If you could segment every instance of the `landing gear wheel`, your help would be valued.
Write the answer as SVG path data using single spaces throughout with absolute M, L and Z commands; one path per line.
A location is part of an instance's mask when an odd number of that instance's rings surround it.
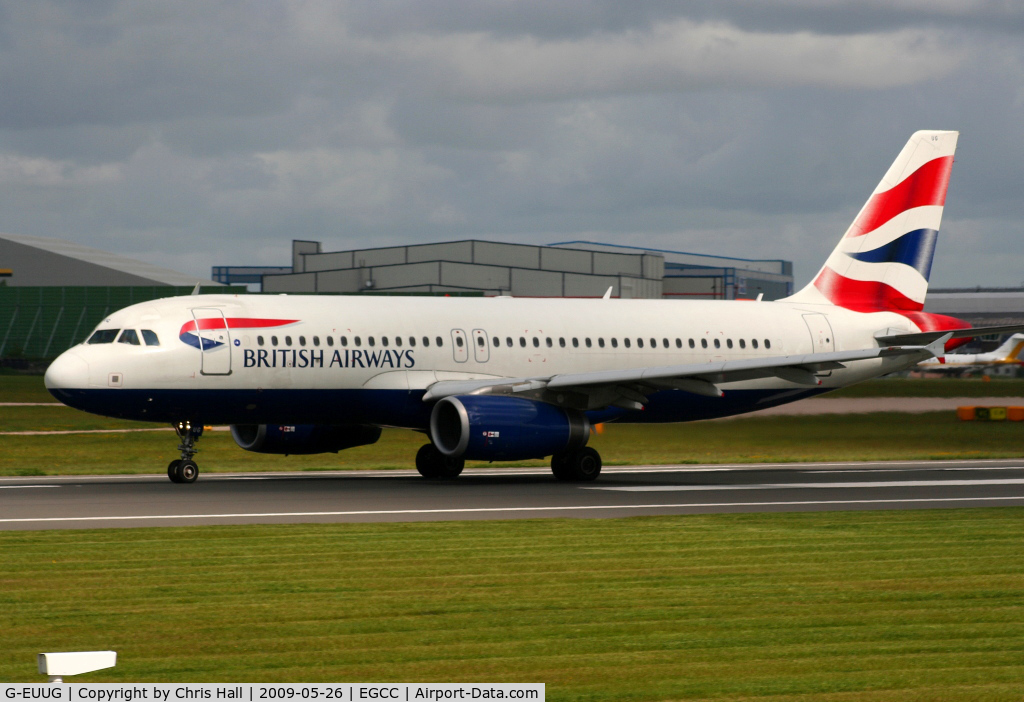
M 178 474 L 178 467 L 181 462 L 179 458 L 171 461 L 168 466 L 167 471 L 168 478 L 175 483 L 179 483 L 181 482 L 180 478 Z
M 178 462 L 178 466 L 176 472 L 179 478 L 178 482 L 185 483 L 194 483 L 198 477 L 199 471 L 198 465 L 194 461 L 188 460 L 183 460 Z
M 416 456 L 416 468 L 423 477 L 430 479 L 453 479 L 460 475 L 464 467 L 465 461 L 460 458 L 452 458 L 444 455 L 432 444 L 426 444 L 419 449 Z
M 591 447 L 585 447 L 567 454 L 557 454 L 551 458 L 552 471 L 556 479 L 571 482 L 587 482 L 596 480 L 601 471 L 602 461 L 598 452 Z

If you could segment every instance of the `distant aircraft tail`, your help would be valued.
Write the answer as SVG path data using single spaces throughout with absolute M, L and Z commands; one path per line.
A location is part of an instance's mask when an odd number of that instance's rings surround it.
M 994 354 L 999 361 L 1006 363 L 1014 363 L 1020 361 L 1020 355 L 1024 348 L 1024 334 L 1017 333 L 1013 335 L 1006 340 L 999 348 L 994 351 Z
M 831 304 L 861 312 L 890 311 L 901 313 L 913 319 L 922 311 L 958 136 L 956 131 L 919 131 L 913 134 L 812 282 L 787 300 L 797 302 Z

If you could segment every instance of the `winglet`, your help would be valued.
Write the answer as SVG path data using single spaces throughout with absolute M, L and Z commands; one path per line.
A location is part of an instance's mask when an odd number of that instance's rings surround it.
M 945 356 L 945 345 L 953 336 L 953 332 L 948 332 L 938 339 L 937 339 L 923 348 L 931 353 L 933 357 L 939 358 Z

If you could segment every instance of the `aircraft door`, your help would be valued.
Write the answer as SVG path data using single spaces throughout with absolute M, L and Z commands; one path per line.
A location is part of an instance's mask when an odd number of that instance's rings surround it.
M 196 308 L 191 311 L 195 322 L 193 331 L 197 339 L 196 344 L 201 351 L 201 375 L 229 375 L 231 371 L 231 338 L 227 323 L 222 310 L 214 308 Z
M 480 329 L 473 329 L 473 346 L 476 363 L 486 363 L 489 359 L 489 348 L 487 335 L 485 331 Z
M 810 333 L 812 346 L 812 353 L 820 353 L 831 352 L 835 350 L 835 344 L 833 332 L 825 314 L 816 313 L 811 314 L 804 314 L 803 317 Z M 820 376 L 827 376 L 831 374 L 831 371 L 817 373 Z
M 469 353 L 467 334 L 462 329 L 452 329 L 451 334 L 454 360 L 459 363 L 464 363 L 468 361 Z

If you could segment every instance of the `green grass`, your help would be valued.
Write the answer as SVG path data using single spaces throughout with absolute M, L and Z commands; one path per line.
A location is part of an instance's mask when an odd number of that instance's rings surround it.
M 891 413 L 743 418 L 725 421 L 659 425 L 605 425 L 603 434 L 593 436 L 589 444 L 600 451 L 606 464 L 722 463 L 999 458 L 1024 457 L 1024 424 L 1017 422 L 960 422 L 952 412 L 918 414 Z M 0 455 L 0 475 L 147 473 L 161 472 L 176 454 L 177 439 L 172 432 L 160 430 L 140 433 L 3 436 L 4 450 Z M 427 440 L 421 433 L 405 430 L 385 430 L 379 443 L 332 454 L 305 456 L 258 455 L 238 448 L 227 431 L 210 431 L 200 440 L 197 461 L 205 472 L 242 471 L 324 470 L 412 468 L 415 451 Z M 130 424 L 95 417 L 64 408 L 37 408 L 54 414 L 59 427 L 75 426 L 76 417 L 89 428 Z M 33 429 L 31 421 L 16 418 L 17 412 L 33 408 L 0 408 L 0 418 L 13 413 L 11 424 Z M 542 461 L 523 461 L 511 465 L 547 465 Z M 471 462 L 466 469 L 489 464 Z
M 987 381 L 976 378 L 944 378 L 926 379 L 884 378 L 863 382 L 822 396 L 827 398 L 856 397 L 1024 397 L 1024 379 L 994 379 Z
M 1021 699 L 1024 680 L 1024 508 L 974 510 L 726 515 L 595 520 L 545 520 L 361 525 L 294 525 L 0 533 L 0 680 L 38 681 L 34 658 L 37 651 L 114 649 L 119 655 L 117 668 L 76 678 L 82 681 L 388 681 L 545 682 L 551 700 L 759 699 L 912 700 Z

